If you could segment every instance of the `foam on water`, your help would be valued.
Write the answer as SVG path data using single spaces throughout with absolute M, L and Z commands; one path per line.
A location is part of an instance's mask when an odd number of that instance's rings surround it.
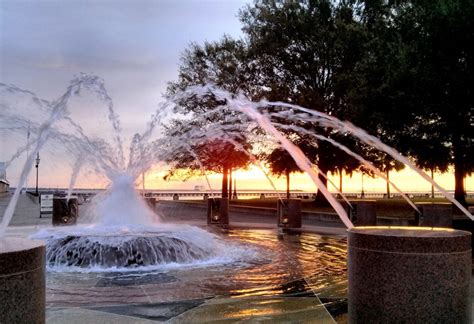
M 133 177 L 127 174 L 120 174 L 114 178 L 111 186 L 98 200 L 92 214 L 93 219 L 89 220 L 90 222 L 107 226 L 118 226 L 141 225 L 152 225 L 160 221 L 159 216 L 149 209 L 144 199 L 140 196 L 135 188 Z
M 47 246 L 46 261 L 48 271 L 86 272 L 143 271 L 174 269 L 180 267 L 205 267 L 215 265 L 231 264 L 237 262 L 247 262 L 263 257 L 262 251 L 255 247 L 229 241 L 195 226 L 166 224 L 162 224 L 155 226 L 144 226 L 140 225 L 120 226 L 82 225 L 40 230 L 30 238 L 45 240 Z

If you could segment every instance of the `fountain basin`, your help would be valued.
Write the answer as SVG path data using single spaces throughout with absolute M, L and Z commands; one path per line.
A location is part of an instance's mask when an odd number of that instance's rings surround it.
M 31 236 L 33 238 L 44 240 L 46 244 L 46 265 L 48 270 L 63 272 L 143 271 L 188 265 L 208 264 L 232 262 L 233 258 L 249 252 L 249 250 L 237 245 L 224 242 L 219 236 L 195 226 L 166 224 L 159 224 L 144 226 L 107 226 L 95 224 L 97 225 L 82 225 L 44 229 Z
M 44 263 L 45 247 L 43 242 L 33 240 L 18 238 L 0 238 L 0 301 L 1 323 L 44 323 L 45 319 L 45 268 Z
M 190 242 L 179 238 L 171 237 L 164 235 L 128 234 L 120 236 L 115 235 L 105 236 L 86 235 L 80 236 L 69 235 L 64 237 L 49 240 L 46 258 L 48 266 L 63 266 L 89 268 L 93 267 L 106 268 L 114 267 L 121 268 L 128 268 L 173 263 L 189 263 L 207 258 L 211 255 L 211 251 L 207 251 Z
M 468 232 L 443 228 L 403 227 L 391 227 L 376 226 L 372 227 L 354 227 L 348 231 L 348 271 L 349 283 L 348 292 L 349 323 L 383 322 L 396 322 L 471 323 L 470 283 L 472 267 L 471 252 L 471 234 Z
M 284 313 L 286 321 L 303 321 L 309 319 L 319 319 L 318 314 L 324 313 L 325 322 L 333 322 L 318 298 L 323 299 L 325 304 L 345 300 L 347 290 L 346 267 L 346 241 L 344 237 L 328 237 L 308 232 L 293 234 L 282 233 L 274 228 L 264 229 L 238 228 L 223 230 L 218 227 L 214 230 L 225 244 L 225 253 L 227 260 L 194 263 L 189 265 L 133 268 L 123 271 L 77 271 L 73 272 L 58 268 L 47 271 L 47 315 L 56 316 L 56 309 L 62 310 L 62 323 L 72 317 L 77 309 L 97 309 L 101 307 L 133 311 L 128 321 L 139 321 L 144 319 L 159 320 L 156 314 L 169 314 L 164 308 L 172 310 L 169 318 L 173 316 L 173 310 L 186 311 L 185 317 L 176 318 L 175 322 L 188 323 L 213 321 L 270 321 Z M 217 307 L 219 312 L 212 312 L 218 301 L 229 301 Z M 195 301 L 199 307 L 193 308 L 181 308 Z M 338 303 L 340 312 L 346 312 L 346 307 Z M 243 247 L 240 256 L 234 245 Z M 205 317 L 195 317 L 202 313 Z M 256 302 L 247 303 L 249 299 Z M 275 225 L 269 221 L 268 225 Z

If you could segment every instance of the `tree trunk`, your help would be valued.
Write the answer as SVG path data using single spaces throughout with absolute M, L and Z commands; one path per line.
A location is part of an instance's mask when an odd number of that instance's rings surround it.
M 434 198 L 434 186 L 432 183 L 431 188 L 431 198 L 435 199 Z M 434 182 L 434 168 L 432 168 L 430 169 L 431 173 L 431 178 Z
M 287 184 L 286 189 L 287 199 L 290 199 L 290 172 L 288 171 L 286 171 L 286 180 Z
M 455 180 L 455 199 L 460 202 L 463 206 L 467 206 L 466 198 L 466 194 L 464 185 L 464 181 L 465 173 L 461 163 L 457 165 L 455 161 L 454 168 L 456 169 L 454 170 Z
M 464 178 L 466 174 L 464 166 L 464 158 L 469 158 L 464 153 L 462 148 L 462 144 L 459 139 L 459 135 L 453 135 L 453 146 L 454 166 L 455 186 L 455 190 L 454 195 L 456 200 L 462 204 L 463 206 L 467 206 L 466 195 L 464 184 Z
M 228 192 L 230 201 L 232 198 L 232 168 L 229 168 L 229 181 L 228 179 L 229 185 L 229 190 Z
M 227 165 L 224 165 L 223 168 L 222 189 L 222 198 L 228 199 L 228 177 L 229 169 Z
M 390 180 L 389 175 L 389 171 L 387 168 L 386 173 L 387 182 L 386 182 L 387 198 L 389 199 L 391 198 L 390 193 L 390 187 L 389 178 Z
M 343 189 L 343 172 L 341 169 L 339 172 L 339 190 L 342 195 Z

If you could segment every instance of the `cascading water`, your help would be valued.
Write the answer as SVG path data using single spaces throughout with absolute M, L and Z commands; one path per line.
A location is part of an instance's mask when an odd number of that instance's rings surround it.
M 184 225 L 178 226 L 160 223 L 160 218 L 145 202 L 135 189 L 137 177 L 154 163 L 159 162 L 171 147 L 151 138 L 153 132 L 167 112 L 166 107 L 169 103 L 160 106 L 143 134 L 137 134 L 131 143 L 128 161 L 124 157 L 120 122 L 101 80 L 97 77 L 82 75 L 72 81 L 65 94 L 52 103 L 39 99 L 33 93 L 0 83 L 0 91 L 5 95 L 0 103 L 3 109 L 0 114 L 0 130 L 8 136 L 19 135 L 31 128 L 35 138 L 32 142 L 34 149 L 23 168 L 19 184 L 4 215 L 0 233 L 4 232 L 12 216 L 21 189 L 38 150 L 50 150 L 54 156 L 71 162 L 72 170 L 68 197 L 81 171 L 88 168 L 107 177 L 111 183 L 105 192 L 96 195 L 88 208 L 79 217 L 80 224 L 76 226 L 41 230 L 31 237 L 45 240 L 47 244 L 47 265 L 49 269 L 65 271 L 104 271 L 134 269 L 150 269 L 177 264 L 217 264 L 230 262 L 252 251 L 229 242 L 225 242 L 218 236 L 196 227 Z M 89 135 L 88 131 L 74 117 L 69 104 L 85 90 L 95 93 L 107 108 L 107 117 L 113 129 L 113 140 L 109 142 L 103 138 Z M 41 108 L 40 123 L 31 123 L 29 112 Z M 7 164 L 9 165 L 23 153 L 28 146 L 19 148 Z M 23 111 L 18 105 L 18 96 L 27 97 Z
M 145 226 L 141 225 L 119 226 L 81 225 L 64 228 L 44 229 L 33 235 L 33 238 L 45 240 L 47 246 L 46 263 L 48 269 L 55 271 L 78 271 L 82 272 L 99 271 L 132 271 L 142 268 L 149 270 L 184 265 L 198 266 L 203 265 L 228 263 L 245 257 L 251 257 L 255 251 L 250 247 L 245 248 L 228 242 L 224 242 L 220 237 L 197 227 L 186 225 L 158 224 Z
M 351 124 L 309 109 L 289 104 L 262 101 L 255 103 L 242 96 L 235 97 L 229 93 L 210 86 L 189 88 L 160 105 L 143 134 L 136 134 L 130 144 L 128 160 L 124 155 L 124 143 L 119 118 L 101 80 L 93 76 L 82 75 L 72 81 L 65 94 L 52 103 L 42 100 L 30 92 L 0 83 L 0 92 L 5 95 L 0 103 L 3 109 L 0 113 L 0 131 L 12 134 L 24 134 L 31 129 L 34 137 L 26 146 L 21 146 L 9 161 L 8 165 L 33 146 L 20 177 L 20 181 L 3 218 L 0 234 L 4 232 L 11 218 L 20 190 L 24 185 L 36 153 L 50 144 L 58 155 L 70 157 L 72 168 L 68 197 L 79 175 L 85 168 L 106 176 L 110 184 L 105 192 L 96 196 L 88 211 L 79 218 L 81 224 L 73 227 L 42 230 L 33 237 L 47 240 L 47 265 L 53 268 L 93 269 L 114 267 L 118 269 L 201 262 L 228 262 L 249 252 L 244 249 L 225 243 L 217 236 L 192 226 L 176 226 L 160 223 L 160 219 L 146 204 L 135 188 L 136 179 L 154 164 L 164 161 L 178 150 L 190 152 L 202 169 L 203 165 L 193 150 L 193 145 L 201 145 L 213 140 L 219 140 L 233 144 L 236 149 L 244 151 L 252 162 L 258 162 L 253 153 L 248 151 L 234 139 L 234 135 L 248 134 L 248 124 L 254 123 L 269 134 L 290 153 L 300 168 L 308 174 L 330 203 L 348 228 L 353 227 L 345 210 L 321 182 L 313 165 L 299 148 L 289 141 L 278 129 L 289 127 L 296 132 L 307 133 L 308 129 L 279 124 L 277 120 L 286 119 L 296 125 L 302 120 L 352 134 L 363 142 L 382 150 L 422 174 L 412 163 L 378 140 Z M 205 96 L 211 93 L 225 104 L 196 117 L 217 114 L 224 108 L 234 112 L 222 122 L 216 121 L 211 127 L 203 128 L 190 127 L 175 137 L 166 137 L 158 131 L 163 119 L 174 111 L 180 112 L 179 101 L 188 96 Z M 113 129 L 113 140 L 109 142 L 99 136 L 92 136 L 74 116 L 69 102 L 85 90 L 95 93 L 106 106 L 108 119 Z M 314 133 L 315 138 L 326 140 L 357 158 L 371 170 L 380 175 L 372 164 L 332 139 Z M 34 107 L 43 114 L 38 123 L 32 123 L 28 114 Z M 19 95 L 28 99 L 25 114 L 21 114 L 17 108 Z M 273 113 L 260 111 L 268 106 L 280 108 Z M 186 116 L 181 122 L 185 126 L 194 116 Z M 467 216 L 473 217 L 460 206 Z M 456 203 L 446 192 L 442 191 L 451 200 Z M 429 177 L 422 177 L 431 182 Z
M 474 221 L 474 216 L 449 193 L 428 175 L 420 169 L 416 167 L 412 161 L 364 130 L 346 121 L 342 121 L 334 117 L 321 112 L 296 105 L 282 102 L 271 102 L 264 100 L 254 103 L 239 93 L 237 97 L 231 93 L 211 85 L 190 87 L 182 93 L 177 95 L 172 99 L 179 100 L 188 96 L 199 96 L 203 97 L 211 93 L 219 100 L 224 101 L 226 105 L 218 106 L 215 111 L 226 107 L 241 112 L 257 122 L 259 126 L 278 140 L 283 148 L 291 155 L 299 167 L 311 177 L 317 187 L 321 191 L 347 227 L 351 229 L 352 225 L 343 208 L 331 195 L 327 189 L 319 180 L 316 173 L 311 168 L 311 163 L 300 149 L 285 137 L 276 127 L 280 123 L 271 121 L 274 119 L 279 120 L 284 119 L 288 121 L 292 129 L 302 133 L 307 133 L 306 128 L 291 126 L 291 123 L 297 124 L 303 120 L 312 125 L 317 125 L 347 133 L 364 143 L 389 155 L 396 160 L 404 164 L 417 173 L 423 179 L 440 191 L 446 199 L 450 201 L 470 219 Z M 331 139 L 318 134 L 314 134 L 318 139 L 325 140 L 358 159 L 363 165 L 381 177 L 381 173 L 371 164 L 343 145 Z M 279 108 L 280 111 L 269 113 L 260 112 L 261 109 L 266 109 L 270 107 Z M 382 176 L 388 183 L 392 184 L 388 179 Z M 416 209 L 415 205 L 410 202 L 410 205 Z M 405 199 L 410 200 L 404 194 Z

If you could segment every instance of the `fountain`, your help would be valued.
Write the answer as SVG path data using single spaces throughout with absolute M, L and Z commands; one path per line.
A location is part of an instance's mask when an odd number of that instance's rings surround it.
M 250 123 L 271 135 L 277 143 L 286 149 L 301 169 L 307 173 L 335 210 L 349 231 L 349 312 L 354 320 L 370 320 L 370 312 L 364 308 L 367 302 L 374 306 L 377 296 L 359 300 L 369 288 L 365 274 L 375 267 L 377 257 L 359 253 L 360 249 L 374 249 L 375 253 L 386 253 L 381 268 L 388 271 L 376 276 L 393 276 L 387 264 L 393 261 L 395 252 L 414 256 L 405 263 L 405 267 L 415 267 L 420 258 L 430 258 L 432 254 L 441 253 L 444 263 L 423 262 L 426 272 L 433 274 L 430 280 L 436 281 L 439 273 L 449 272 L 454 263 L 464 271 L 461 276 L 452 275 L 460 281 L 460 288 L 452 291 L 459 303 L 458 318 L 462 321 L 470 319 L 470 312 L 466 311 L 468 295 L 466 285 L 470 279 L 465 273 L 465 266 L 470 259 L 465 258 L 467 237 L 465 232 L 433 229 L 416 230 L 409 228 L 371 227 L 353 227 L 346 208 L 342 206 L 322 183 L 318 176 L 318 171 L 301 150 L 285 137 L 278 129 L 290 128 L 296 132 L 307 133 L 307 129 L 296 125 L 302 121 L 330 128 L 352 135 L 361 141 L 385 152 L 419 173 L 421 177 L 431 183 L 472 220 L 472 215 L 442 188 L 414 166 L 412 162 L 361 129 L 323 113 L 286 103 L 261 101 L 253 102 L 241 95 L 236 96 L 212 86 L 192 87 L 170 98 L 160 106 L 144 132 L 135 136 L 131 142 L 128 161 L 125 157 L 120 122 L 101 79 L 83 74 L 72 81 L 64 95 L 52 103 L 39 99 L 33 93 L 1 84 L 1 91 L 14 97 L 20 95 L 29 97 L 32 102 L 48 114 L 42 123 L 33 124 L 7 103 L 2 104 L 6 109 L 1 114 L 3 129 L 12 132 L 25 132 L 27 126 L 35 135 L 32 152 L 22 171 L 19 184 L 5 212 L 0 230 L 1 235 L 11 219 L 19 193 L 25 182 L 36 153 L 48 143 L 57 142 L 74 160 L 69 191 L 73 188 L 80 170 L 88 167 L 106 176 L 110 182 L 106 191 L 96 197 L 92 206 L 76 226 L 42 230 L 31 237 L 46 241 L 46 265 L 52 271 L 127 271 L 139 269 L 150 271 L 167 265 L 226 264 L 247 258 L 249 248 L 223 241 L 219 236 L 193 226 L 164 224 L 134 188 L 138 176 L 158 161 L 163 161 L 175 150 L 188 150 L 194 145 L 216 139 L 234 144 L 233 132 L 241 135 Z M 188 96 L 204 96 L 213 94 L 223 104 L 204 114 L 218 113 L 220 109 L 229 109 L 235 113 L 227 117 L 224 123 L 217 122 L 205 129 L 189 128 L 175 138 L 153 137 L 165 117 L 174 112 L 181 112 L 179 101 Z M 89 135 L 71 115 L 70 99 L 85 91 L 95 93 L 106 106 L 114 134 L 112 143 Z M 377 175 L 384 177 L 372 164 L 333 139 L 316 134 L 311 134 L 320 140 L 328 141 L 356 158 Z M 418 291 L 428 285 L 409 287 L 410 277 L 399 294 L 391 295 L 391 302 L 407 299 L 405 293 Z M 427 308 L 422 311 L 443 321 L 443 306 L 437 309 Z M 406 319 L 406 312 L 390 312 L 392 318 Z M 25 152 L 26 147 L 21 147 L 8 164 Z M 425 289 L 424 299 L 432 298 L 433 289 Z M 438 252 L 437 245 L 445 242 L 449 248 Z M 277 122 L 283 118 L 294 122 L 285 126 Z M 244 151 L 252 158 L 251 153 L 238 145 L 233 146 Z M 183 123 L 199 116 L 185 116 Z M 402 193 L 410 205 L 418 211 L 417 207 Z M 387 285 L 387 292 L 397 284 L 393 282 Z M 447 283 L 438 287 L 444 291 L 448 291 Z M 215 215 L 211 214 L 207 220 L 212 223 Z M 454 243 L 461 240 L 461 251 Z M 244 125 L 237 131 L 234 125 Z M 396 304 L 394 310 L 406 304 Z M 425 315 L 417 313 L 421 320 Z
M 192 226 L 173 226 L 160 223 L 160 218 L 148 205 L 135 189 L 135 181 L 142 172 L 150 167 L 154 159 L 160 160 L 165 146 L 159 142 L 147 142 L 153 130 L 158 123 L 162 112 L 158 111 L 143 134 L 134 136 L 131 144 L 128 166 L 125 161 L 120 122 L 114 110 L 112 102 L 101 80 L 95 76 L 82 75 L 72 81 L 70 86 L 60 100 L 50 103 L 38 99 L 35 95 L 17 88 L 3 85 L 3 91 L 13 96 L 26 95 L 31 97 L 33 102 L 37 102 L 50 107 L 49 116 L 42 124 L 37 125 L 30 122 L 12 107 L 5 103 L 6 110 L 2 116 L 5 126 L 14 121 L 15 129 L 10 126 L 10 130 L 18 132 L 27 126 L 37 138 L 33 142 L 34 149 L 30 157 L 34 156 L 46 143 L 58 141 L 63 149 L 74 158 L 74 165 L 70 183 L 69 196 L 80 170 L 89 164 L 109 178 L 111 184 L 104 193 L 96 197 L 92 207 L 82 215 L 77 226 L 65 228 L 44 229 L 36 234 L 32 238 L 45 240 L 47 246 L 46 261 L 48 268 L 58 268 L 65 267 L 90 269 L 151 267 L 171 263 L 185 264 L 202 261 L 207 262 L 214 260 L 225 259 L 225 251 L 219 238 L 208 232 Z M 108 118 L 114 131 L 113 144 L 107 142 L 102 139 L 88 136 L 82 125 L 78 124 L 72 117 L 68 106 L 73 98 L 85 91 L 96 93 L 108 110 Z M 17 189 L 5 213 L 0 231 L 3 232 L 11 217 L 22 183 Z M 25 165 L 21 176 L 20 183 L 25 181 L 31 162 L 31 157 Z M 8 163 L 21 154 L 22 147 Z

